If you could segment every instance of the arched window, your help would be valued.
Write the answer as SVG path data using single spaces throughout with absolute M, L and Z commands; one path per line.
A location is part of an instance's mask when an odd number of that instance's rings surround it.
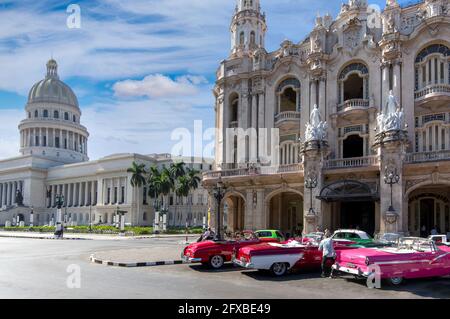
M 59 113 L 56 109 L 54 112 L 54 118 L 57 119 L 59 118 Z
M 69 116 L 68 112 L 65 112 L 64 115 L 64 120 L 68 121 L 69 120 Z
M 448 129 L 446 126 L 448 115 L 445 113 L 435 113 L 416 117 L 415 142 L 415 152 L 435 152 L 450 149 L 450 140 L 448 136 Z
M 256 43 L 255 44 L 256 40 L 256 36 L 254 31 L 253 30 L 250 34 L 250 44 L 255 45 Z
M 44 110 L 43 112 L 43 116 L 44 118 L 48 118 L 48 110 Z
M 35 118 L 39 117 L 38 116 L 38 110 L 35 110 L 34 115 Z
M 77 119 L 75 115 L 73 115 L 73 122 L 76 122 Z
M 278 113 L 287 112 L 300 112 L 300 81 L 295 78 L 288 78 L 280 83 L 277 88 L 276 92 L 278 101 Z
M 237 125 L 238 119 L 239 99 L 239 97 L 237 93 L 234 93 L 230 95 L 230 124 L 231 126 L 236 125 Z
M 283 165 L 287 165 L 299 163 L 299 145 L 293 141 L 285 141 L 280 144 L 280 164 Z
M 442 84 L 450 84 L 450 70 L 449 65 L 450 49 L 446 46 L 442 44 L 433 44 L 420 51 L 415 60 L 415 91 L 421 90 L 429 86 L 434 86 Z M 415 98 L 423 96 L 419 94 Z
M 352 63 L 344 68 L 339 75 L 338 86 L 339 104 L 343 104 L 347 101 L 362 100 L 366 100 L 368 107 L 369 93 L 369 75 L 368 68 L 364 64 L 360 63 Z
M 245 41 L 245 36 L 244 32 L 241 32 L 239 36 L 239 45 L 242 46 L 244 45 Z

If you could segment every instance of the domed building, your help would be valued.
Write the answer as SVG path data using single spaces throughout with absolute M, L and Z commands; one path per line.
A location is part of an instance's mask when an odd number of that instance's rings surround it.
M 143 163 L 148 167 L 155 165 L 161 167 L 170 165 L 173 161 L 169 154 L 140 155 L 132 153 L 114 154 L 92 161 L 88 157 L 88 131 L 81 123 L 81 110 L 76 96 L 71 88 L 58 78 L 58 63 L 53 58 L 47 62 L 47 72 L 45 78 L 32 86 L 25 108 L 26 118 L 19 123 L 20 139 L 20 156 L 12 158 L 0 160 L 0 225 L 54 225 L 56 221 L 57 203 L 58 198 L 63 197 L 63 219 L 67 225 L 113 224 L 118 211 L 125 212 L 125 223 L 129 225 L 150 226 L 155 220 L 154 208 L 145 188 L 135 189 L 131 186 L 131 174 L 126 172 L 133 162 Z M 201 187 L 191 194 L 190 203 L 171 194 L 167 219 L 167 226 L 183 226 L 187 221 L 192 225 L 201 225 L 207 213 L 208 196 L 205 190 Z M 195 159 L 190 167 L 202 171 L 211 170 L 211 165 Z M 186 163 L 192 159 L 184 159 Z
M 29 93 L 27 105 L 25 107 L 27 118 L 19 124 L 21 146 L 20 151 L 22 155 L 38 155 L 65 163 L 73 163 L 87 161 L 87 145 L 89 134 L 86 128 L 80 124 L 81 112 L 76 96 L 70 87 L 60 80 L 57 71 L 58 66 L 56 61 L 52 59 L 47 62 L 47 73 L 44 79 L 34 84 Z

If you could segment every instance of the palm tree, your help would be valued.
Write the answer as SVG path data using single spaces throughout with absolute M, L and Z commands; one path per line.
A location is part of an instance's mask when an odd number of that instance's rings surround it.
M 131 167 L 127 169 L 127 173 L 131 173 L 132 174 L 131 179 L 131 183 L 132 187 L 141 187 L 146 184 L 146 180 L 145 177 L 146 173 L 145 164 L 139 164 L 135 162 L 133 162 Z
M 178 178 L 183 176 L 186 174 L 185 163 L 181 161 L 182 162 L 172 163 L 169 169 L 171 175 L 174 180 L 178 179 Z
M 188 196 L 191 191 L 195 190 L 199 187 L 201 180 L 200 176 L 199 178 L 200 173 L 201 172 L 194 169 L 188 168 L 187 167 L 186 172 L 188 191 Z M 189 212 L 192 215 L 191 207 L 192 203 L 192 199 L 190 202 L 188 199 Z
M 147 180 L 148 194 L 153 201 L 154 201 L 154 205 L 155 211 L 159 210 L 159 205 L 158 201 L 161 193 L 160 185 L 159 183 L 160 173 L 157 167 L 156 166 L 152 166 L 149 171 L 148 174 Z
M 139 190 L 142 186 L 146 185 L 146 180 L 145 176 L 147 173 L 145 168 L 145 164 L 139 164 L 135 162 L 133 162 L 131 167 L 127 169 L 127 173 L 131 173 L 131 182 L 130 180 L 131 185 L 135 190 L 135 191 L 136 198 L 138 202 L 139 204 Z M 139 209 L 141 205 L 137 205 L 137 215 L 138 217 L 140 213 Z

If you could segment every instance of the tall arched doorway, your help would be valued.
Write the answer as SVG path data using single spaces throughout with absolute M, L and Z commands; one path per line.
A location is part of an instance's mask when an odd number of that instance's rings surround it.
M 436 227 L 436 230 L 441 234 L 446 234 L 450 232 L 450 190 L 448 186 L 442 185 L 435 185 L 431 186 L 424 186 L 412 192 L 409 197 L 408 213 L 409 231 L 412 235 L 425 237 L 429 235 L 432 229 Z
M 286 233 L 293 235 L 295 232 L 296 228 L 300 228 L 300 232 L 303 228 L 303 198 L 299 193 L 287 191 L 285 192 L 277 193 L 268 199 L 267 207 L 269 211 L 268 220 L 268 228 L 280 230 Z
M 334 230 L 339 229 L 349 228 L 353 229 L 357 228 L 365 231 L 370 234 L 374 234 L 376 226 L 375 214 L 375 202 L 379 200 L 379 196 L 374 187 L 362 182 L 354 180 L 340 180 L 331 183 L 322 189 L 319 198 L 330 205 L 330 209 L 324 215 L 324 227 Z

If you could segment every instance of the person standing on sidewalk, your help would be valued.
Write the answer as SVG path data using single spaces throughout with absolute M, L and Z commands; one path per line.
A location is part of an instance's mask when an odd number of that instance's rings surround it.
M 328 276 L 332 277 L 332 272 L 330 267 L 326 264 L 330 261 L 334 262 L 336 255 L 333 244 L 333 241 L 331 237 L 331 234 L 328 229 L 326 231 L 325 229 L 324 239 L 320 242 L 319 246 L 319 250 L 322 251 L 322 265 L 321 263 L 322 269 L 322 278 L 328 277 Z

